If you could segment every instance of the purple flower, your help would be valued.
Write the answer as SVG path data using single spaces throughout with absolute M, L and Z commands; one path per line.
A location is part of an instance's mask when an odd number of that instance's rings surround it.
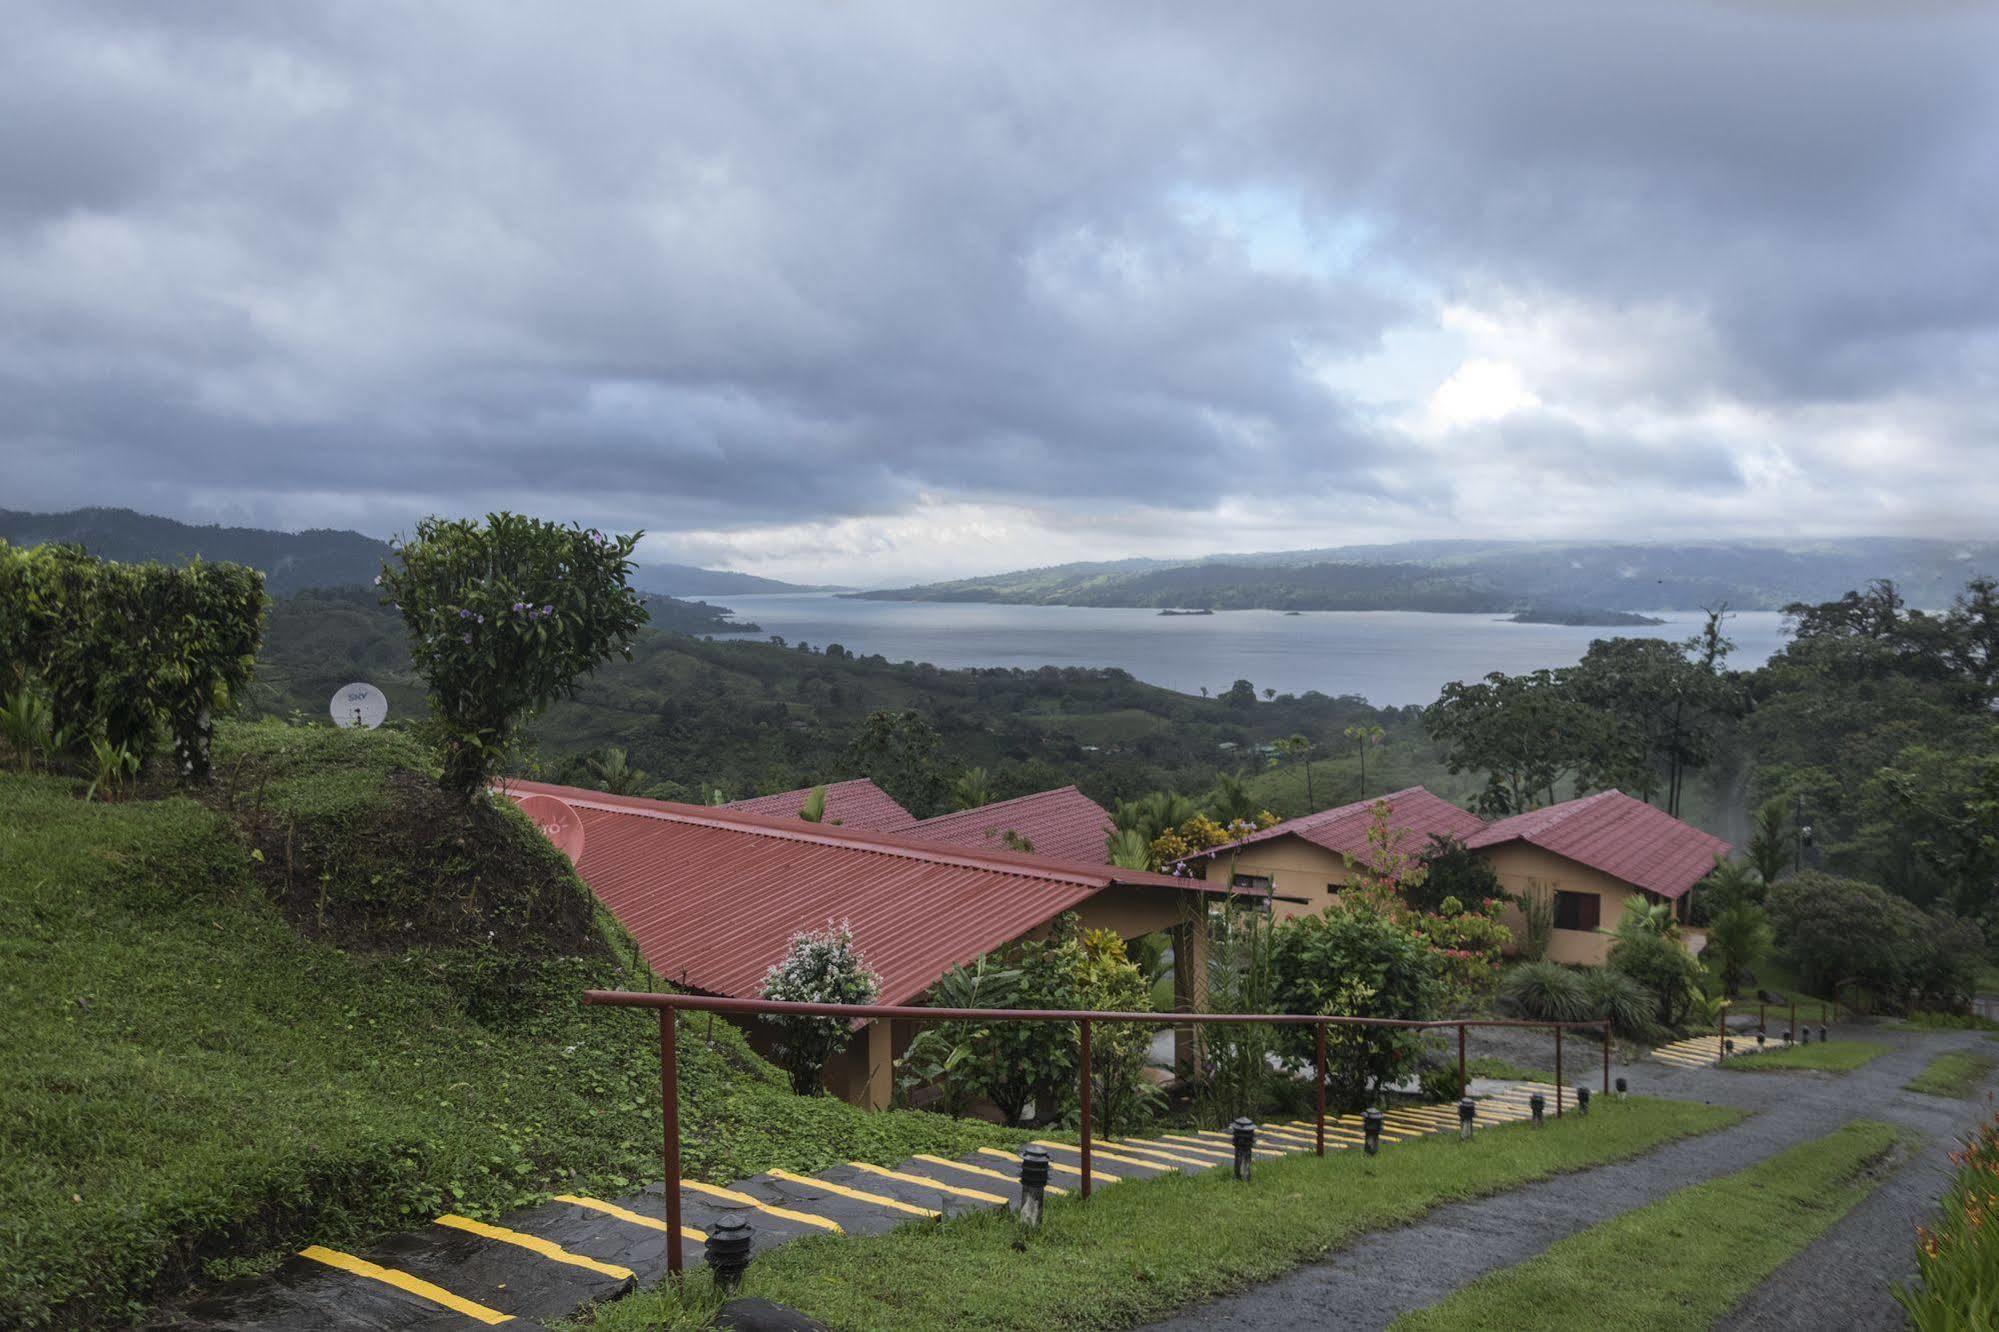
M 485 618 L 482 613 L 474 616 L 476 623 L 482 625 L 485 623 Z
M 458 613 L 460 619 L 470 619 L 474 613 L 468 609 L 461 608 Z
M 473 640 L 471 633 L 465 633 L 460 636 L 465 644 L 471 644 Z
M 545 604 L 541 609 L 541 613 L 545 616 L 553 614 L 553 608 L 552 604 Z

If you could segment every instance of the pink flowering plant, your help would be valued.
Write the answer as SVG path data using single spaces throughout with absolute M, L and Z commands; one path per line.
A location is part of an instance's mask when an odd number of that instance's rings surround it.
M 785 957 L 768 970 L 761 997 L 769 1000 L 816 1003 L 870 1004 L 880 992 L 881 978 L 869 968 L 855 943 L 850 923 L 829 921 L 824 931 L 799 931 L 792 936 Z M 847 1045 L 854 1025 L 845 1017 L 765 1016 L 777 1033 L 776 1059 L 786 1070 L 798 1095 L 812 1095 L 823 1091 L 822 1077 L 826 1064 Z
M 630 643 L 647 618 L 643 599 L 628 583 L 635 567 L 630 557 L 642 533 L 619 536 L 500 511 L 481 521 L 425 518 L 410 542 L 392 542 L 392 555 L 377 582 L 408 628 L 414 665 L 426 680 L 443 763 L 442 786 L 468 799 L 486 785 L 516 743 L 522 725 L 552 702 L 575 693 L 581 680 L 615 654 L 630 660 Z

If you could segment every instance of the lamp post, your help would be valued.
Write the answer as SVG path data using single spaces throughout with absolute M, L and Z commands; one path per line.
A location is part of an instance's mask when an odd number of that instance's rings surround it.
M 1362 1115 L 1365 1155 L 1372 1156 L 1378 1154 L 1385 1115 L 1377 1108 L 1369 1108 Z
M 1471 1098 L 1467 1097 L 1459 1101 L 1458 1108 L 1461 1142 L 1470 1141 L 1473 1135 L 1476 1112 L 1476 1104 Z
M 1024 1226 L 1035 1227 L 1041 1223 L 1045 1191 L 1050 1172 L 1050 1160 L 1045 1148 L 1035 1145 L 1029 1145 L 1021 1150 L 1020 1173 L 1021 1189 L 1019 1219 Z
M 1529 1098 L 1532 1125 L 1536 1130 L 1543 1126 L 1546 1099 L 1544 1095 L 1538 1091 L 1531 1094 Z

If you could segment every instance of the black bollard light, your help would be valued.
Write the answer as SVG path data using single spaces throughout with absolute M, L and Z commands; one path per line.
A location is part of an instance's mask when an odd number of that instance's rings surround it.
M 1617 1098 L 1620 1102 L 1628 1098 L 1628 1083 L 1625 1077 L 1620 1076 L 1615 1081 L 1615 1090 Z
M 1783 1039 L 1785 1047 L 1788 1048 L 1791 1046 L 1793 1038 L 1791 1031 L 1787 1028 L 1783 1033 Z
M 1036 1227 L 1041 1223 L 1045 1191 L 1050 1175 L 1050 1161 L 1047 1149 L 1034 1145 L 1022 1148 L 1020 1163 L 1020 1194 L 1019 1220 L 1024 1226 Z
M 1765 1033 L 1759 1030 L 1756 1035 L 1756 1044 L 1760 1052 L 1764 1047 L 1766 1040 Z
M 1725 1038 L 1723 1044 L 1725 1057 L 1726 1056 L 1735 1054 L 1735 1043 L 1733 1038 Z
M 1533 1092 L 1529 1098 L 1529 1104 L 1532 1120 L 1532 1126 L 1537 1129 L 1542 1128 L 1546 1102 L 1546 1098 L 1541 1092 Z
M 1801 1045 L 1809 1046 L 1811 1039 L 1811 1030 L 1809 1026 L 1805 1026 L 1800 1029 L 1800 1041 Z
M 1469 1097 L 1460 1100 L 1458 1107 L 1461 1141 L 1469 1141 L 1473 1136 L 1476 1113 L 1476 1103 Z
M 1238 1180 L 1246 1182 L 1251 1179 L 1252 1161 L 1256 1132 L 1256 1124 L 1246 1117 L 1239 1117 L 1230 1124 L 1235 1154 L 1235 1175 Z
M 704 1248 L 704 1256 L 716 1288 L 725 1293 L 732 1292 L 739 1286 L 750 1259 L 754 1229 L 741 1213 L 729 1213 L 710 1229 Z
M 1362 1115 L 1365 1154 L 1371 1156 L 1378 1154 L 1384 1121 L 1384 1113 L 1377 1108 L 1369 1108 Z
M 1591 1094 L 1590 1088 L 1586 1085 L 1579 1085 L 1576 1089 L 1576 1106 L 1578 1114 L 1582 1116 L 1588 1116 Z
M 1820 1041 L 1825 1044 L 1829 1039 L 1829 1034 L 1828 1027 L 1822 1024 L 1819 1029 Z

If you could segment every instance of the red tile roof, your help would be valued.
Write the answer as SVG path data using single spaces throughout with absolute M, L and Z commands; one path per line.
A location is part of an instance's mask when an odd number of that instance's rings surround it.
M 1320 847 L 1364 861 L 1370 853 L 1368 839 L 1375 805 L 1385 801 L 1389 807 L 1389 827 L 1404 834 L 1402 848 L 1412 855 L 1426 848 L 1432 835 L 1456 837 L 1467 841 L 1486 825 L 1477 817 L 1418 786 L 1288 820 L 1208 853 L 1211 857 L 1240 847 L 1291 835 Z
M 864 958 L 883 979 L 880 1003 L 905 1003 L 918 997 L 948 968 L 1005 944 L 1113 885 L 1186 891 L 1223 892 L 1193 880 L 999 851 L 962 849 L 900 836 L 713 807 L 691 806 L 525 781 L 508 781 L 503 790 L 515 798 L 535 792 L 561 797 L 581 813 L 587 836 L 577 872 L 633 938 L 653 969 L 669 981 L 711 994 L 754 998 L 798 930 L 823 928 L 829 920 L 849 922 Z
M 860 778 L 828 784 L 823 822 L 839 826 L 889 832 L 906 830 L 916 824 L 916 818 L 870 779 Z M 808 788 L 728 802 L 721 807 L 774 817 L 795 817 L 814 788 Z
M 923 839 L 990 849 L 1008 849 L 1003 835 L 1010 831 L 1027 840 L 1033 854 L 1076 863 L 1108 864 L 1107 836 L 1113 825 L 1109 812 L 1071 785 L 926 819 L 915 824 L 909 835 Z
M 1476 849 L 1521 839 L 1668 899 L 1680 897 L 1713 869 L 1716 858 L 1730 854 L 1731 845 L 1635 798 L 1613 790 L 1495 821 L 1466 843 Z

